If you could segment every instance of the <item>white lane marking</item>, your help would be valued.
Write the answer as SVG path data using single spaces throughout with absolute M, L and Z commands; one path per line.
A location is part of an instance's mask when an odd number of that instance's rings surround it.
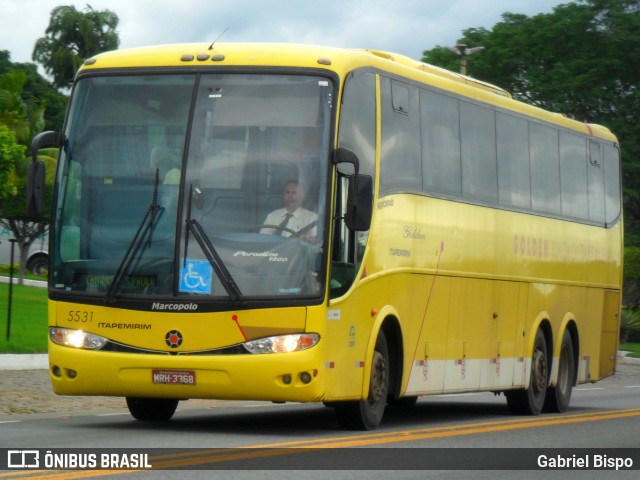
M 488 392 L 480 392 L 478 393 L 469 393 L 449 394 L 444 394 L 436 396 L 433 397 L 455 397 L 474 396 L 481 396 L 486 394 Z

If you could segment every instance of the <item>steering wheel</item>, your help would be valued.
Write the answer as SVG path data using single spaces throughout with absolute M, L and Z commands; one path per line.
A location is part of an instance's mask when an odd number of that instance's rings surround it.
M 264 228 L 267 229 L 273 229 L 277 231 L 285 231 L 291 234 L 291 237 L 299 238 L 308 232 L 312 229 L 317 225 L 317 219 L 304 227 L 298 231 L 295 231 L 287 227 L 277 225 L 267 224 L 262 224 L 251 228 L 250 231 L 254 231 L 258 232 Z

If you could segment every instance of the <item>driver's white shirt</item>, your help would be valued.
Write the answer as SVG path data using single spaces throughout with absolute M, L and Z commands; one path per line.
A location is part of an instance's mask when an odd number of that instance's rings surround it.
M 300 207 L 294 211 L 286 226 L 287 229 L 296 232 L 317 221 L 318 217 L 316 213 Z M 268 214 L 263 224 L 277 226 L 281 224 L 286 217 L 287 211 L 285 207 L 274 211 Z M 261 228 L 260 233 L 265 234 L 280 235 L 284 237 L 288 237 L 292 235 L 291 231 L 284 230 L 284 232 L 279 229 L 273 228 Z M 317 228 L 314 224 L 314 227 L 305 232 L 303 236 L 308 236 L 313 237 L 317 236 Z

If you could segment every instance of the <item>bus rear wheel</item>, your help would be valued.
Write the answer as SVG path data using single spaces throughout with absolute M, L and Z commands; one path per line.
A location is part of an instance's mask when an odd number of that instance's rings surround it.
M 507 391 L 506 393 L 507 403 L 510 410 L 513 414 L 533 415 L 537 415 L 541 413 L 545 400 L 547 389 L 549 374 L 547 348 L 545 336 L 541 330 L 538 330 L 536 334 L 531 367 L 529 385 L 527 389 Z
M 573 386 L 575 382 L 575 359 L 572 339 L 569 332 L 565 331 L 563 337 L 559 359 L 557 384 L 553 387 L 548 388 L 544 407 L 544 411 L 552 413 L 562 413 L 567 410 L 570 400 Z
M 372 363 L 368 398 L 366 400 L 343 402 L 337 402 L 333 404 L 339 424 L 344 428 L 352 430 L 372 430 L 378 427 L 384 414 L 389 388 L 389 355 L 385 334 L 380 330 L 376 343 Z
M 142 421 L 153 421 L 160 422 L 170 420 L 176 410 L 179 400 L 174 399 L 152 398 L 127 397 L 126 402 L 131 415 L 136 419 Z

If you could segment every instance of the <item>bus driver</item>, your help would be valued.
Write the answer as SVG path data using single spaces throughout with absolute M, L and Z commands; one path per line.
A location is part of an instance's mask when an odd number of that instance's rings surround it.
M 259 232 L 265 234 L 279 235 L 284 237 L 297 236 L 297 232 L 300 232 L 300 238 L 312 243 L 316 241 L 317 231 L 316 223 L 318 218 L 317 214 L 300 206 L 304 200 L 305 196 L 304 190 L 301 184 L 295 180 L 291 180 L 286 183 L 284 190 L 284 207 L 271 212 L 267 216 L 263 223 L 264 227 Z

